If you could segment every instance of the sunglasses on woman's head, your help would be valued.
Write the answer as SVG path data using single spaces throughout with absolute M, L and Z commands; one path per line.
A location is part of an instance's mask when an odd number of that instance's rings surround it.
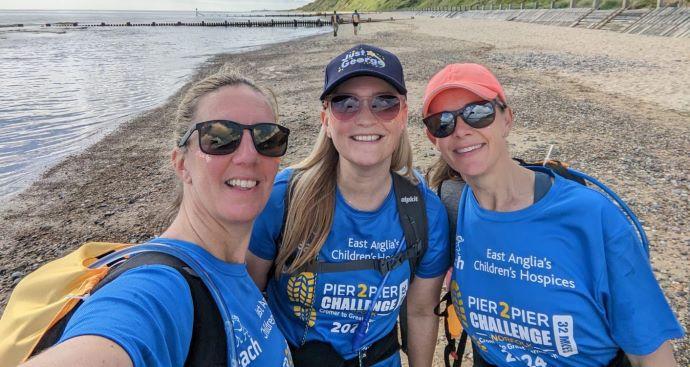
M 283 156 L 286 152 L 288 143 L 289 129 L 283 126 L 273 123 L 259 123 L 251 125 L 246 125 L 227 120 L 214 120 L 212 121 L 200 122 L 191 127 L 180 140 L 178 147 L 185 146 L 194 131 L 198 131 L 199 141 L 199 146 L 202 152 L 211 155 L 224 155 L 233 153 L 240 145 L 244 130 L 249 130 L 252 138 L 253 145 L 259 154 L 270 157 L 276 157 Z
M 496 106 L 506 109 L 506 105 L 496 99 L 490 101 L 483 101 L 470 103 L 459 109 L 454 111 L 443 111 L 429 116 L 423 119 L 423 121 L 429 131 L 434 137 L 443 138 L 452 134 L 455 129 L 458 116 L 468 125 L 473 128 L 483 128 L 488 126 L 494 122 Z
M 338 120 L 345 121 L 352 119 L 361 109 L 363 104 L 367 103 L 369 109 L 374 116 L 383 121 L 390 121 L 396 118 L 400 112 L 401 104 L 401 97 L 393 94 L 381 94 L 365 98 L 354 95 L 346 94 L 336 94 L 325 97 L 330 105 L 331 110 L 333 114 Z

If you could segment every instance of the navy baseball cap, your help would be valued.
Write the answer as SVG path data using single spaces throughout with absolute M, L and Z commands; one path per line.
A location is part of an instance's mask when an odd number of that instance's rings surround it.
M 385 50 L 370 45 L 360 44 L 348 50 L 331 60 L 327 66 L 325 72 L 324 89 L 319 100 L 324 100 L 326 96 L 332 92 L 338 85 L 353 77 L 360 76 L 373 76 L 384 80 L 393 86 L 401 95 L 406 95 L 407 91 L 405 86 L 402 66 L 398 58 L 393 54 Z

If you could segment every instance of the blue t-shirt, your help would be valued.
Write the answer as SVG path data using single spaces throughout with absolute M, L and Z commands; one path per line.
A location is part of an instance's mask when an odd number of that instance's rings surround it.
M 194 314 L 190 288 L 182 275 L 175 269 L 162 265 L 145 265 L 125 272 L 86 299 L 69 321 L 59 343 L 76 336 L 89 335 L 102 336 L 118 344 L 127 352 L 135 366 L 183 366 L 187 356 L 191 339 Z M 234 264 L 221 261 L 202 248 L 192 243 L 170 239 L 156 238 L 150 243 L 162 243 L 182 248 L 202 264 L 218 288 L 232 317 L 237 357 L 240 366 L 273 366 L 290 367 L 292 363 L 288 346 L 266 302 L 248 274 L 244 264 Z
M 666 340 L 683 336 L 683 332 L 654 277 L 644 249 L 632 227 L 617 207 L 607 198 L 593 190 L 554 174 L 553 186 L 540 201 L 524 209 L 511 212 L 493 212 L 480 207 L 470 187 L 466 185 L 460 199 L 455 248 L 456 254 L 451 285 L 451 294 L 462 324 L 487 362 L 500 366 L 606 366 L 620 349 L 630 354 L 643 355 L 653 352 Z
M 283 275 L 277 280 L 273 278 L 269 279 L 267 290 L 269 304 L 275 315 L 279 326 L 292 345 L 299 346 L 308 341 L 328 342 L 345 360 L 356 356 L 352 342 L 358 324 L 369 307 L 383 276 L 376 270 L 363 270 L 346 272 L 317 274 L 304 272 L 291 276 Z M 395 194 L 391 186 L 390 193 L 379 208 L 373 211 L 360 211 L 348 205 L 337 189 L 333 226 L 318 256 L 320 261 L 339 262 L 367 258 L 383 258 L 392 256 L 400 246 L 406 246 L 396 207 Z M 444 274 L 450 266 L 447 218 L 444 207 L 437 196 L 426 187 L 420 184 L 420 188 L 424 195 L 428 220 L 429 246 L 414 274 L 422 278 L 433 278 Z M 283 220 L 285 192 L 292 169 L 287 169 L 278 174 L 268 204 L 255 223 L 250 244 L 250 252 L 266 260 L 274 260 L 277 255 L 276 240 L 279 236 Z M 374 304 L 374 312 L 363 345 L 367 346 L 383 337 L 393 329 L 399 312 L 399 308 L 408 291 L 410 270 L 409 263 L 405 262 L 391 272 L 382 289 L 379 300 Z M 400 366 L 400 358 L 398 353 L 388 359 L 377 364 L 377 366 Z

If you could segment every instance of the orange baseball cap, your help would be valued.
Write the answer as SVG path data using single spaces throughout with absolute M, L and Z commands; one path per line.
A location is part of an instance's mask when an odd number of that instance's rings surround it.
M 486 100 L 492 100 L 498 97 L 503 103 L 507 104 L 505 94 L 501 85 L 495 76 L 485 67 L 479 64 L 467 63 L 449 64 L 432 77 L 427 86 L 424 94 L 422 116 L 426 117 L 428 112 L 429 106 L 434 98 L 443 91 L 456 88 L 467 90 Z

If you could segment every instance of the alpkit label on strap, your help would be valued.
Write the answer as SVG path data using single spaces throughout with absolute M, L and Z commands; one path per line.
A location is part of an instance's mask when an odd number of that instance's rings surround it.
M 400 200 L 401 202 L 406 204 L 419 201 L 419 197 L 417 196 L 404 196 L 400 198 Z

